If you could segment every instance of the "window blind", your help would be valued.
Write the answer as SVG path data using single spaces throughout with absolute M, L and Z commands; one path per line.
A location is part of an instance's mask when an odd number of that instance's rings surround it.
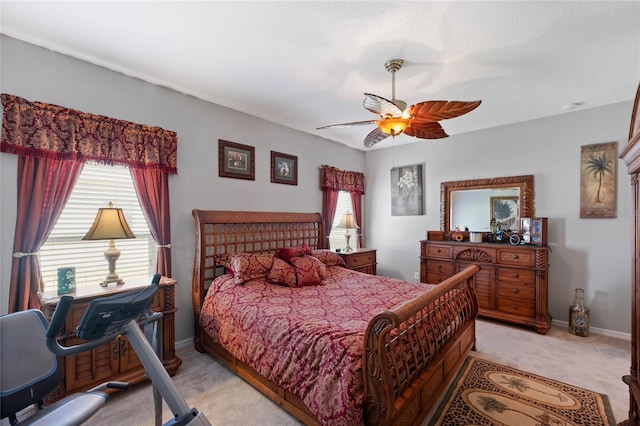
M 350 193 L 345 191 L 339 191 L 336 209 L 331 232 L 329 237 L 330 247 L 333 251 L 337 248 L 345 249 L 346 245 L 346 241 L 345 237 L 346 229 L 337 227 L 344 213 L 353 211 Z M 360 230 L 351 229 L 350 232 L 351 236 L 350 245 L 355 248 L 357 239 L 356 235 Z
M 99 208 L 106 208 L 111 201 L 115 207 L 122 209 L 128 223 L 136 238 L 114 240 L 116 248 L 122 253 L 116 263 L 116 274 L 125 281 L 131 278 L 151 275 L 155 269 L 155 244 L 141 209 L 128 168 L 123 166 L 114 166 L 86 163 L 70 198 L 48 239 L 39 252 L 39 258 L 45 291 L 57 290 L 57 269 L 63 267 L 74 267 L 76 271 L 76 287 L 99 285 L 109 272 L 108 262 L 103 255 L 109 244 L 109 240 L 83 241 L 82 239 L 93 223 Z

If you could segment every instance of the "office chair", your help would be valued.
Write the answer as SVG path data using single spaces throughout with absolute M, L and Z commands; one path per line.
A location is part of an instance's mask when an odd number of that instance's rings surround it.
M 1 418 L 9 417 L 11 425 L 80 425 L 98 411 L 107 400 L 108 394 L 102 391 L 114 383 L 104 384 L 89 391 L 73 394 L 48 406 L 43 405 L 44 398 L 58 387 L 62 379 L 60 364 L 61 360 L 48 349 L 46 339 L 48 323 L 41 311 L 33 309 L 0 316 L 0 404 Z M 31 405 L 35 405 L 38 409 L 24 410 Z M 118 383 L 116 387 L 127 387 L 127 384 Z M 29 416 L 19 422 L 18 417 Z

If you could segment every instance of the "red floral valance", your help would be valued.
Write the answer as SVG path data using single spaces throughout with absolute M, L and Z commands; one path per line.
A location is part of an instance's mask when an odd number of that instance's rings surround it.
M 321 168 L 321 189 L 327 189 L 347 191 L 353 194 L 365 194 L 364 178 L 364 174 L 359 172 L 345 171 L 331 166 L 323 165 Z
M 0 144 L 0 151 L 26 156 L 57 158 L 71 158 L 82 161 L 90 160 L 108 164 L 126 164 L 130 167 L 144 169 L 152 168 L 161 170 L 167 173 L 177 173 L 177 136 L 175 132 L 98 115 L 90 114 L 59 106 L 40 102 L 31 102 L 15 95 L 1 94 L 3 107 L 2 140 Z

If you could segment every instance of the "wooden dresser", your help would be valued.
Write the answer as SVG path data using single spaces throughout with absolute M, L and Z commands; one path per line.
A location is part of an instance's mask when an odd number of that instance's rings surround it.
M 475 275 L 475 286 L 479 303 L 479 315 L 512 323 L 533 327 L 539 334 L 545 334 L 550 330 L 551 318 L 548 312 L 548 251 L 546 247 L 523 245 L 514 246 L 502 243 L 468 243 L 449 241 L 438 241 L 422 240 L 420 244 L 420 282 L 436 284 L 462 270 L 470 264 L 477 264 L 481 270 Z
M 65 357 L 62 364 L 63 378 L 61 386 L 47 398 L 49 403 L 75 392 L 84 391 L 107 381 L 121 381 L 133 384 L 146 380 L 144 368 L 125 337 L 120 337 L 93 350 Z M 67 346 L 83 342 L 75 336 L 75 330 L 86 308 L 91 300 L 146 286 L 151 283 L 151 277 L 142 279 L 132 279 L 117 287 L 101 287 L 97 282 L 95 286 L 79 288 L 76 293 L 69 294 L 74 300 L 63 327 L 60 340 L 62 345 Z M 152 311 L 163 313 L 162 322 L 163 331 L 161 360 L 170 375 L 174 374 L 182 362 L 175 354 L 175 280 L 163 277 L 160 282 L 160 286 L 152 305 Z M 50 320 L 59 300 L 59 296 L 54 292 L 39 293 L 41 309 L 45 316 Z
M 640 217 L 637 213 L 640 209 L 640 187 L 639 183 L 640 167 L 640 84 L 637 89 L 631 120 L 628 144 L 624 147 L 619 156 L 626 164 L 630 175 L 631 187 L 631 211 L 635 212 L 630 220 L 632 237 L 631 256 L 631 271 L 630 275 L 631 285 L 630 295 L 631 299 L 631 362 L 629 374 L 624 376 L 623 380 L 629 388 L 630 397 L 629 408 L 629 417 L 619 424 L 640 426 Z
M 355 249 L 350 252 L 342 252 L 338 253 L 343 258 L 349 269 L 358 271 L 373 275 L 377 275 L 377 268 L 376 249 L 359 248 L 361 249 Z

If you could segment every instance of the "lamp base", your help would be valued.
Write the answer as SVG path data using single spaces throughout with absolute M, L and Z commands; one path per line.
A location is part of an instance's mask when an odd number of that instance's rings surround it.
M 116 276 L 117 277 L 108 277 L 103 281 L 99 284 L 101 285 L 99 286 L 106 287 L 110 284 L 123 285 L 124 283 L 124 281 L 120 278 Z
M 347 229 L 347 233 L 345 234 L 346 242 L 346 247 L 344 248 L 344 252 L 352 252 L 353 250 L 352 248 L 349 244 L 350 238 L 351 236 Z

